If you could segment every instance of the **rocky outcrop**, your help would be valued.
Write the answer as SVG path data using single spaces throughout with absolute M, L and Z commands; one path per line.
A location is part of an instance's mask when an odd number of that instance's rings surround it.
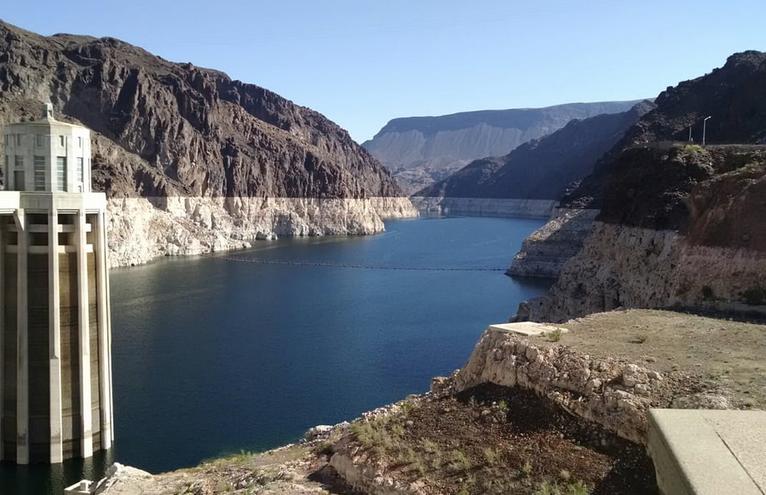
M 516 317 L 550 321 L 560 321 L 590 313 L 621 307 L 663 308 L 678 307 L 700 310 L 723 310 L 741 313 L 763 313 L 766 290 L 766 218 L 752 213 L 760 210 L 766 197 L 766 148 L 754 146 L 717 146 L 704 148 L 686 145 L 655 144 L 627 149 L 613 166 L 607 189 L 603 195 L 603 209 L 595 226 L 580 252 L 567 262 L 549 295 L 523 305 Z
M 418 214 L 407 198 L 395 197 L 351 198 L 273 198 L 175 196 L 140 198 L 111 198 L 108 203 L 110 263 L 113 267 L 141 264 L 159 256 L 193 255 L 251 247 L 256 240 L 271 240 L 283 237 L 374 234 L 384 231 L 383 219 L 412 217 Z
M 515 256 L 506 274 L 511 276 L 541 278 L 557 278 L 564 264 L 581 250 L 583 243 L 591 231 L 592 225 L 599 211 L 592 209 L 573 209 L 557 208 L 547 223 L 528 236 L 524 241 L 520 250 Z
M 573 103 L 534 109 L 519 109 L 467 112 L 435 117 L 415 117 L 394 119 L 381 129 L 375 137 L 363 144 L 377 158 L 407 184 L 412 181 L 421 187 L 413 188 L 413 192 L 442 177 L 445 171 L 456 171 L 473 160 L 489 156 L 503 156 L 521 144 L 556 131 L 573 119 L 584 119 L 601 114 L 625 112 L 638 101 L 626 102 Z M 418 174 L 412 175 L 411 170 L 417 170 Z
M 591 421 L 623 438 L 639 443 L 646 443 L 647 413 L 649 407 L 657 407 L 657 402 L 669 403 L 664 390 L 663 376 L 658 372 L 614 359 L 597 360 L 566 346 L 552 345 L 505 332 L 489 329 L 483 334 L 466 365 L 451 378 L 450 386 L 456 393 L 487 383 L 509 387 L 518 387 L 531 390 L 578 417 Z
M 548 218 L 557 205 L 557 201 L 551 200 L 517 199 L 487 198 L 419 197 L 416 196 L 409 198 L 420 214 L 428 216 L 475 216 L 529 218 Z
M 761 301 L 754 299 L 766 286 L 766 252 L 740 248 L 694 245 L 684 236 L 675 231 L 641 228 L 596 222 L 581 251 L 566 263 L 559 278 L 549 294 L 523 304 L 517 316 L 536 321 L 562 321 L 575 317 L 622 307 L 637 308 L 681 308 L 707 311 L 766 314 L 766 299 Z
M 51 100 L 60 119 L 81 123 L 93 130 L 93 188 L 107 193 L 113 206 L 121 204 L 132 210 L 111 212 L 118 226 L 135 213 L 139 222 L 160 224 L 171 232 L 149 232 L 147 238 L 170 244 L 136 246 L 141 252 L 130 260 L 145 260 L 148 253 L 199 252 L 213 247 L 239 247 L 261 236 L 308 232 L 313 233 L 359 234 L 380 231 L 380 215 L 369 206 L 373 198 L 395 198 L 403 195 L 390 174 L 363 148 L 356 144 L 344 130 L 317 112 L 301 106 L 263 88 L 234 80 L 218 71 L 168 61 L 116 39 L 69 35 L 41 36 L 0 22 L 0 124 L 38 116 L 43 101 Z M 333 214 L 319 213 L 303 199 L 347 201 Z M 190 198 L 182 215 L 156 198 Z M 191 217 L 205 217 L 208 208 L 224 230 L 213 232 L 203 219 L 198 222 Z M 258 203 L 266 203 L 263 220 L 255 218 Z M 275 208 L 270 202 L 273 197 L 286 200 Z M 142 211 L 147 204 L 158 208 L 157 212 Z M 184 204 L 185 200 L 168 199 L 169 204 Z M 125 229 L 114 233 L 114 239 L 126 235 Z M 148 199 L 119 202 L 124 198 Z M 398 202 L 407 210 L 406 200 Z M 117 262 L 129 261 L 120 255 Z M 116 252 L 124 247 L 112 246 Z

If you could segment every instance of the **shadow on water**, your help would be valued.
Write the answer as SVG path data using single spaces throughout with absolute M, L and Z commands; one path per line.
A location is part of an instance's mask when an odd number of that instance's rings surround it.
M 4 462 L 0 463 L 0 494 L 6 495 L 39 494 L 61 494 L 66 487 L 82 479 L 100 479 L 105 471 L 115 460 L 113 448 L 108 451 L 97 451 L 91 459 L 73 459 L 57 465 L 33 464 L 22 466 Z

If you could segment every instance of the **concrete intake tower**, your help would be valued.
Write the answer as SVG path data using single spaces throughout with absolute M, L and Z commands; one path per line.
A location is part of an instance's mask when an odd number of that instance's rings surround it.
M 5 190 L 0 192 L 0 459 L 20 464 L 35 462 L 59 463 L 68 458 L 92 456 L 94 450 L 110 448 L 113 440 L 110 309 L 105 216 L 106 194 L 91 192 L 90 132 L 87 128 L 54 120 L 50 102 L 41 119 L 7 125 L 3 132 L 3 172 Z

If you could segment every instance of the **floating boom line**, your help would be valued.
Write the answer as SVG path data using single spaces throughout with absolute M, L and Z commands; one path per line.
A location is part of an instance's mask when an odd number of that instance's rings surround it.
M 301 260 L 292 260 L 249 258 L 230 256 L 225 256 L 221 258 L 230 261 L 266 265 L 281 265 L 307 267 L 338 268 L 349 269 L 379 270 L 398 271 L 418 271 L 441 272 L 504 272 L 507 268 L 479 267 L 420 267 L 400 266 L 378 265 L 341 263 Z

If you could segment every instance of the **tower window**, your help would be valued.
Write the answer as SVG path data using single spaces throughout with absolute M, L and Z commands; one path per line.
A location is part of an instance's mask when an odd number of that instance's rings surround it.
M 60 135 L 59 138 L 59 142 L 61 147 L 64 147 L 65 145 L 65 137 L 64 135 Z
M 77 179 L 80 184 L 84 184 L 84 161 L 82 157 L 79 157 L 75 160 L 77 160 Z
M 66 191 L 67 162 L 67 158 L 62 156 L 57 156 L 57 191 Z
M 39 148 L 44 146 L 44 136 L 39 134 L 38 134 L 36 135 L 35 136 L 35 146 Z
M 24 157 L 21 155 L 15 155 L 15 168 L 18 169 L 23 169 L 24 167 Z
M 44 156 L 34 156 L 34 191 L 45 191 L 45 171 L 46 165 Z
M 16 144 L 17 146 L 21 146 L 21 138 L 22 136 L 20 134 L 16 134 L 15 136 Z
M 14 182 L 14 189 L 18 191 L 25 191 L 25 177 L 24 170 L 14 170 L 13 174 Z

